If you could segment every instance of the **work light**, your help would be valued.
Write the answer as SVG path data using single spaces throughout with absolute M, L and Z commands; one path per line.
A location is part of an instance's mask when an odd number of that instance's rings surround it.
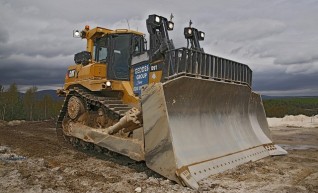
M 174 23 L 172 21 L 168 21 L 168 30 L 173 30 L 174 27 Z
M 155 21 L 156 23 L 160 23 L 160 19 L 161 20 L 159 16 L 155 16 Z
M 111 86 L 111 82 L 109 81 L 107 81 L 106 84 L 107 87 L 110 87 Z
M 73 30 L 73 37 L 78 38 L 82 37 L 81 36 L 81 34 L 79 30 Z
M 199 31 L 199 40 L 204 40 L 205 36 L 205 33 L 201 31 Z
M 193 37 L 193 29 L 190 27 L 186 27 L 185 29 L 184 27 L 184 32 L 185 38 L 187 38 L 188 39 Z

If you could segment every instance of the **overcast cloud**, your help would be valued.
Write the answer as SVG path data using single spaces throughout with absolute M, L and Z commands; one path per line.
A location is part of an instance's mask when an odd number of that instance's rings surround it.
M 318 0 L 266 0 L 238 0 L 228 1 L 220 0 L 186 1 L 179 0 L 169 1 L 165 0 L 157 1 L 144 0 L 128 1 L 118 0 L 114 1 L 96 0 L 85 1 L 81 0 L 56 1 L 16 0 L 0 0 L 0 84 L 5 85 L 16 82 L 22 90 L 32 85 L 36 85 L 41 89 L 54 88 L 62 86 L 67 66 L 72 64 L 74 54 L 85 49 L 85 41 L 73 38 L 72 33 L 73 29 L 82 29 L 87 24 L 92 27 L 99 26 L 110 28 L 127 28 L 127 18 L 131 29 L 146 32 L 145 21 L 148 15 L 154 13 L 168 17 L 174 13 L 175 30 L 170 33 L 177 47 L 186 45 L 183 35 L 183 28 L 187 26 L 190 18 L 193 22 L 193 26 L 206 32 L 206 38 L 202 45 L 206 52 L 248 64 L 253 71 L 253 89 L 267 95 L 313 95 L 318 96 L 318 24 Z

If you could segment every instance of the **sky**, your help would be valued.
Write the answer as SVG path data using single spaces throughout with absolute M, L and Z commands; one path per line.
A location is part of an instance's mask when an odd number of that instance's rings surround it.
M 0 85 L 8 85 L 15 82 L 22 92 L 30 86 L 36 86 L 40 89 L 55 89 L 63 86 L 67 66 L 74 64 L 74 54 L 81 51 L 85 50 L 86 41 L 72 37 L 73 29 L 82 30 L 86 24 L 92 27 L 100 26 L 112 29 L 121 28 L 128 28 L 127 20 L 131 29 L 147 33 L 145 22 L 149 14 L 158 14 L 168 18 L 172 12 L 174 16 L 175 29 L 169 33 L 176 47 L 187 46 L 183 34 L 183 28 L 188 26 L 190 18 L 194 27 L 205 32 L 206 36 L 201 45 L 207 53 L 237 61 L 249 65 L 253 72 L 253 90 L 265 95 L 278 96 L 318 96 L 318 0 L 226 0 L 203 0 L 199 1 L 179 0 L 170 1 L 166 0 L 155 1 L 147 0 L 124 1 L 120 0 L 113 1 L 97 0 L 56 0 L 52 1 L 30 0 L 0 0 Z

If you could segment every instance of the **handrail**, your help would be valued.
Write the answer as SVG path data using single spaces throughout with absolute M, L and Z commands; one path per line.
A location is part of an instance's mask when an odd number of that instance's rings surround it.
M 206 79 L 211 79 L 215 80 L 220 81 L 232 82 L 240 84 L 245 84 L 251 87 L 252 83 L 252 71 L 247 65 L 227 59 L 220 57 L 204 53 L 203 52 L 186 48 L 180 48 L 167 51 L 165 55 L 165 62 L 167 66 L 163 75 L 165 80 L 170 80 L 180 76 L 189 76 Z

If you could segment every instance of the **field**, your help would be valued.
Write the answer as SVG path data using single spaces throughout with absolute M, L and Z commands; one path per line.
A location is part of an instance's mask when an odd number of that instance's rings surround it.
M 286 115 L 297 115 L 301 114 L 309 116 L 317 115 L 318 113 L 318 97 L 292 97 L 276 98 L 266 99 L 266 96 L 263 102 L 267 117 L 283 117 Z
M 2 193 L 23 192 L 109 192 L 151 192 L 274 192 L 318 192 L 318 127 L 305 127 L 279 126 L 271 128 L 274 142 L 283 146 L 290 153 L 286 156 L 268 157 L 259 161 L 243 165 L 224 173 L 213 176 L 200 182 L 201 188 L 197 191 L 176 184 L 147 169 L 144 163 L 137 163 L 125 157 L 116 155 L 100 155 L 63 147 L 56 139 L 53 122 L 24 122 L 19 125 L 11 126 L 0 123 L 0 189 Z

